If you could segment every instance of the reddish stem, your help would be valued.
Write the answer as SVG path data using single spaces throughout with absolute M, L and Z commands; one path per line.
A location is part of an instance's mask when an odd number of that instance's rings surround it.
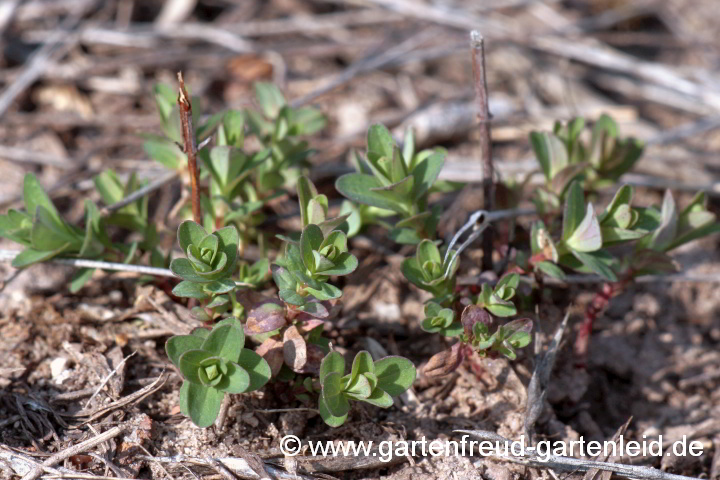
M 199 186 L 199 178 L 197 166 L 197 146 L 192 121 L 192 110 L 190 97 L 186 89 L 183 77 L 182 72 L 178 72 L 179 92 L 177 101 L 180 115 L 184 145 L 184 152 L 187 156 L 191 185 L 191 201 L 194 220 L 197 224 L 202 224 L 202 217 Z
M 628 272 L 626 276 L 618 282 L 612 283 L 604 283 L 600 289 L 594 296 L 590 303 L 586 307 L 584 319 L 578 332 L 574 346 L 574 351 L 576 358 L 576 367 L 584 369 L 587 367 L 587 357 L 590 339 L 594 322 L 599 315 L 608 307 L 610 300 L 625 288 L 632 279 L 632 272 Z

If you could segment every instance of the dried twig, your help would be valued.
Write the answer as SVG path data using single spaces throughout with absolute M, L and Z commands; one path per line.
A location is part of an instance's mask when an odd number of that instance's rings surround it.
M 77 25 L 86 11 L 94 4 L 96 0 L 86 0 L 76 4 L 72 11 L 63 21 L 60 29 L 48 38 L 45 42 L 32 56 L 29 60 L 26 68 L 0 95 L 0 117 L 8 110 L 15 98 L 36 80 L 49 68 L 53 61 L 53 57 L 65 55 L 77 42 L 80 36 L 67 32 Z
M 248 464 L 245 459 L 234 457 L 210 458 L 200 458 L 183 455 L 177 455 L 169 457 L 155 457 L 137 456 L 141 460 L 147 460 L 160 463 L 173 464 L 179 464 L 188 463 L 213 468 L 218 462 L 240 478 L 257 480 L 261 478 Z M 270 475 L 281 480 L 311 480 L 314 478 L 309 476 L 295 473 L 290 473 L 269 463 L 265 463 L 264 467 Z
M 187 156 L 191 185 L 191 200 L 193 216 L 196 223 L 202 224 L 202 217 L 199 186 L 199 175 L 197 165 L 197 145 L 192 120 L 192 112 L 191 99 L 186 89 L 183 77 L 182 72 L 178 72 L 177 76 L 179 84 L 179 92 L 177 101 L 180 115 L 184 145 L 184 151 Z
M 100 261 L 95 260 L 79 259 L 55 258 L 44 263 L 51 263 L 71 266 L 78 268 L 89 268 L 122 272 L 126 272 L 144 275 L 179 278 L 171 270 L 162 268 L 139 265 Z M 21 252 L 17 250 L 8 250 L 0 249 L 0 261 L 11 261 Z M 243 287 L 252 287 L 253 285 L 249 283 L 236 281 L 236 286 Z
M 109 373 L 106 376 L 102 381 L 93 394 L 88 400 L 84 408 L 87 409 L 92 401 L 99 393 L 109 381 L 118 371 L 121 367 L 122 368 L 126 361 L 137 353 L 136 350 L 129 355 L 123 358 L 123 360 Z
M 51 467 L 73 456 L 86 451 L 119 435 L 124 432 L 125 427 L 121 426 L 116 426 L 102 434 L 96 436 L 83 442 L 77 444 L 53 455 L 44 461 L 42 465 L 44 467 Z M 40 467 L 35 467 L 33 470 L 25 475 L 21 480 L 35 480 L 41 476 L 44 470 Z
M 83 424 L 87 424 L 114 410 L 140 401 L 160 389 L 168 378 L 164 370 L 154 382 L 127 396 L 89 413 L 81 412 L 70 416 L 77 417 L 88 417 Z
M 586 471 L 593 469 L 612 472 L 628 478 L 654 480 L 697 480 L 692 477 L 668 473 L 651 467 L 620 464 L 579 459 L 571 457 L 550 454 L 541 456 L 537 454 L 535 448 L 526 446 L 524 455 L 505 455 L 504 448 L 492 453 L 493 457 L 515 463 L 537 468 L 552 469 L 571 471 L 581 470 Z M 455 432 L 469 434 L 486 441 L 497 442 L 501 445 L 512 444 L 511 440 L 492 432 L 477 430 L 455 430 Z
M 494 198 L 495 194 L 494 181 L 494 174 L 490 128 L 490 115 L 488 105 L 488 93 L 485 64 L 484 40 L 481 34 L 475 30 L 470 33 L 471 41 L 472 66 L 477 107 L 477 119 L 480 129 L 480 142 L 483 170 L 483 178 L 484 210 L 489 211 L 494 210 Z M 483 235 L 483 250 L 482 269 L 486 271 L 493 269 L 492 255 L 493 251 L 493 229 L 486 229 Z

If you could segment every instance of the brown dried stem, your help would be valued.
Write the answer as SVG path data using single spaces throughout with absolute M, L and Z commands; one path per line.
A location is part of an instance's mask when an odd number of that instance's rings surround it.
M 187 156 L 191 185 L 191 200 L 193 216 L 195 222 L 202 224 L 202 217 L 199 186 L 199 178 L 197 166 L 197 146 L 192 121 L 192 114 L 191 99 L 186 89 L 183 77 L 182 72 L 178 72 L 179 91 L 177 101 L 180 115 L 184 145 L 184 151 Z
M 493 179 L 494 175 L 494 170 L 492 158 L 490 126 L 490 117 L 488 103 L 488 92 L 485 68 L 484 39 L 478 31 L 471 31 L 471 50 L 475 92 L 477 107 L 477 120 L 480 127 L 480 141 L 483 170 L 483 178 L 484 210 L 493 211 L 495 191 Z M 482 270 L 493 270 L 492 254 L 493 250 L 493 231 L 490 227 L 483 232 L 483 253 Z

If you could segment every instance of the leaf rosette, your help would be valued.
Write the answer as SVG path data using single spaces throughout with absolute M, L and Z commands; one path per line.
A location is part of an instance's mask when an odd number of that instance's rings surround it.
M 242 324 L 236 318 L 228 318 L 216 324 L 212 330 L 198 329 L 191 334 L 171 337 L 166 344 L 166 352 L 170 360 L 180 371 L 185 380 L 181 388 L 179 402 L 182 413 L 189 416 L 196 425 L 202 427 L 210 426 L 217 416 L 225 393 L 236 394 L 256 390 L 263 386 L 270 378 L 271 374 L 269 365 L 260 355 L 244 347 L 245 337 Z
M 345 361 L 342 355 L 333 351 L 328 354 L 321 363 L 319 375 L 322 389 L 319 401 L 320 415 L 327 424 L 334 427 L 342 425 L 346 419 L 350 408 L 350 401 L 362 401 L 385 409 L 393 405 L 392 397 L 400 395 L 410 388 L 416 377 L 416 369 L 410 360 L 397 356 L 388 356 L 374 362 L 369 352 L 363 350 L 357 354 L 352 364 L 351 373 L 345 375 Z
M 330 276 L 343 276 L 351 273 L 358 267 L 358 261 L 355 256 L 348 252 L 347 237 L 342 231 L 335 230 L 325 235 L 319 225 L 309 224 L 303 230 L 299 242 L 288 241 L 284 259 L 273 266 L 273 277 L 279 288 L 280 298 L 287 303 L 298 306 L 303 306 L 308 302 L 306 297 L 311 296 L 319 300 L 328 300 L 338 298 L 342 295 L 342 290 L 326 282 Z
M 187 257 L 173 260 L 170 266 L 171 271 L 175 274 L 184 279 L 172 292 L 178 296 L 198 298 L 202 299 L 214 295 L 229 293 L 236 285 L 228 278 L 234 273 L 237 262 L 237 251 L 239 239 L 237 229 L 233 226 L 225 227 L 209 234 L 198 224 L 189 220 L 182 223 L 178 229 L 178 242 Z
M 408 258 L 403 261 L 402 267 L 402 271 L 405 277 L 412 283 L 418 287 L 431 293 L 437 298 L 444 297 L 452 294 L 455 286 L 455 279 L 454 275 L 458 265 L 457 257 L 450 255 L 449 258 L 453 260 L 445 264 L 437 246 L 432 241 L 424 240 L 418 245 L 415 257 Z

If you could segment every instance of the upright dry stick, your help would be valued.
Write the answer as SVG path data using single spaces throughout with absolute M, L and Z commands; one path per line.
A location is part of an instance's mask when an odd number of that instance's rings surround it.
M 477 118 L 480 128 L 480 142 L 483 167 L 483 178 L 484 210 L 489 212 L 493 210 L 495 192 L 493 179 L 494 171 L 492 157 L 490 127 L 490 117 L 488 103 L 488 93 L 485 69 L 484 39 L 478 31 L 473 30 L 470 35 L 471 41 L 472 66 L 474 77 L 474 83 L 477 107 Z M 486 229 L 483 233 L 483 256 L 482 267 L 485 271 L 493 269 L 492 253 L 493 249 L 493 229 Z
M 191 183 L 191 201 L 194 220 L 197 224 L 202 224 L 202 217 L 199 187 L 199 178 L 197 166 L 197 146 L 192 123 L 192 110 L 190 97 L 186 89 L 183 77 L 182 72 L 178 72 L 179 92 L 177 100 L 181 122 L 184 145 L 184 150 L 187 157 Z

